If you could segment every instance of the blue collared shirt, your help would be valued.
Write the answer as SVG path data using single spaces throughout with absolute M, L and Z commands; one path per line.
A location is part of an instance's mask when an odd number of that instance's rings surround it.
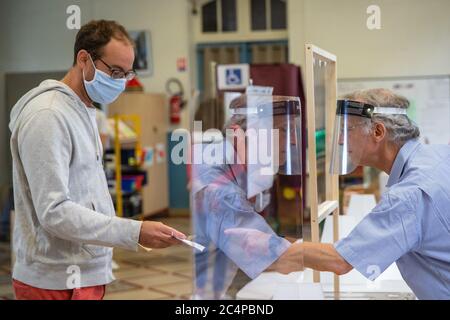
M 419 299 L 450 299 L 450 145 L 422 145 L 416 140 L 410 140 L 400 150 L 394 162 L 388 182 L 388 190 L 383 194 L 379 203 L 355 228 L 348 236 L 335 244 L 335 248 L 344 259 L 368 279 L 373 280 L 395 261 L 403 278 Z

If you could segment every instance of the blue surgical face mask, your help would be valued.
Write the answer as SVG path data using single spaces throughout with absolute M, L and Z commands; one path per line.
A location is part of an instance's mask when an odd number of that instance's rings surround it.
M 103 104 L 109 104 L 116 100 L 119 95 L 125 90 L 126 83 L 127 79 L 114 79 L 110 76 L 104 72 L 96 68 L 94 63 L 90 55 L 89 56 L 95 71 L 94 78 L 90 81 L 85 80 L 84 69 L 83 72 L 83 79 L 85 88 L 88 95 L 91 100 L 98 103 Z

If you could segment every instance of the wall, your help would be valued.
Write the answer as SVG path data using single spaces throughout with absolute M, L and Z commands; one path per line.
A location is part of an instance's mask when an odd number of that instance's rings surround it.
M 69 4 L 79 4 L 83 11 L 82 20 L 85 21 L 84 17 L 90 16 L 89 2 L 85 0 L 81 1 L 65 0 L 60 1 L 44 0 L 37 1 L 13 0 L 2 1 L 0 13 L 1 28 L 0 49 L 0 128 L 0 186 L 7 182 L 11 173 L 7 165 L 6 157 L 10 156 L 7 125 L 9 120 L 9 115 L 6 111 L 4 73 L 15 72 L 33 72 L 57 70 L 65 70 L 70 67 L 72 59 L 72 48 L 76 32 L 65 28 L 66 22 L 66 9 Z
M 66 25 L 67 16 L 66 11 L 67 6 L 75 4 L 80 6 L 82 24 L 92 19 L 116 19 L 128 29 L 144 29 L 150 31 L 152 40 L 154 73 L 152 77 L 146 77 L 141 80 L 147 92 L 165 92 L 165 81 L 171 77 L 176 77 L 181 80 L 185 88 L 186 93 L 190 93 L 189 68 L 190 64 L 188 60 L 188 71 L 181 73 L 177 72 L 176 65 L 177 58 L 182 57 L 189 59 L 189 18 L 188 1 L 182 0 L 130 0 L 126 1 L 108 0 L 2 0 L 0 14 L 1 31 L 0 46 L 0 125 L 2 129 L 7 123 L 4 101 L 5 101 L 3 72 L 25 72 L 63 70 L 70 68 L 73 57 L 73 44 L 77 30 L 67 30 Z M 9 154 L 9 144 L 6 137 L 6 133 L 2 130 L 0 134 L 0 186 L 4 183 L 6 178 L 10 173 L 5 170 L 5 156 Z M 188 127 L 187 109 L 183 115 L 182 127 Z
M 251 5 L 250 0 L 237 0 L 236 4 L 237 16 L 237 31 L 229 32 L 202 33 L 202 4 L 209 2 L 211 0 L 197 0 L 198 15 L 192 16 L 193 24 L 192 32 L 194 41 L 198 43 L 213 42 L 229 42 L 246 41 L 250 40 L 255 41 L 266 41 L 284 39 L 288 38 L 286 30 L 280 31 L 275 30 L 253 31 L 251 29 Z M 218 15 L 218 28 L 221 29 L 221 15 Z
M 189 83 L 189 72 L 179 73 L 176 67 L 177 58 L 184 57 L 189 58 L 188 22 L 189 14 L 189 5 L 188 1 L 182 0 L 136 0 L 132 1 L 114 0 L 95 0 L 93 3 L 93 16 L 96 18 L 104 18 L 116 20 L 123 24 L 129 30 L 135 30 L 144 29 L 150 31 L 152 40 L 154 73 L 152 77 L 140 78 L 148 92 L 165 92 L 165 81 L 171 77 L 178 77 L 182 82 L 187 92 L 190 90 Z
M 338 59 L 338 78 L 429 75 L 450 74 L 450 20 L 448 15 L 450 11 L 450 0 L 431 0 L 427 1 L 417 0 L 338 0 L 289 0 L 289 37 L 291 49 L 291 60 L 295 63 L 304 65 L 304 43 L 312 43 L 337 55 Z M 366 10 L 370 4 L 380 5 L 382 26 L 381 30 L 369 31 L 366 26 L 367 15 Z
M 7 165 L 8 147 L 7 130 L 6 126 L 7 120 L 7 115 L 4 109 L 0 109 L 0 188 L 7 183 L 8 179 L 8 173 L 6 169 Z M 0 70 L 0 98 L 4 98 L 4 89 L 5 85 L 4 80 L 4 73 Z M 1 200 L 2 195 L 0 193 L 0 204 Z
M 6 51 L 5 58 L 7 62 L 7 69 L 14 72 L 52 70 L 71 67 L 73 44 L 76 30 L 68 30 L 65 25 L 67 15 L 65 11 L 68 5 L 73 4 L 79 5 L 81 9 L 82 24 L 92 19 L 114 19 L 118 21 L 130 30 L 144 29 L 151 32 L 153 48 L 153 60 L 155 71 L 153 76 L 142 79 L 148 91 L 163 92 L 166 79 L 173 76 L 178 76 L 187 86 L 188 72 L 178 74 L 176 67 L 176 58 L 181 57 L 188 57 L 188 2 L 183 0 L 131 0 L 127 1 L 115 0 L 84 0 L 80 1 L 68 0 L 10 0 L 5 3 L 10 14 L 5 14 L 7 19 L 2 23 L 10 27 L 4 40 Z
M 287 30 L 273 30 L 255 31 L 251 30 L 251 0 L 236 0 L 237 20 L 237 31 L 229 32 L 230 31 L 221 32 L 203 33 L 202 28 L 202 5 L 212 0 L 196 0 L 197 15 L 191 15 L 191 36 L 192 40 L 191 45 L 194 49 L 191 54 L 193 58 L 193 66 L 197 71 L 197 64 L 195 47 L 197 44 L 212 43 L 230 43 L 254 41 L 268 41 L 287 40 L 288 36 Z M 198 84 L 198 76 L 194 71 L 193 76 L 194 83 Z M 218 13 L 218 28 L 221 29 L 221 15 Z M 219 5 L 218 5 L 218 12 L 220 7 Z
M 7 165 L 8 150 L 6 121 L 7 117 L 7 114 L 4 107 L 5 95 L 4 91 L 5 89 L 4 74 L 6 66 L 5 64 L 6 58 L 7 39 L 8 29 L 7 19 L 9 11 L 6 2 L 0 2 L 0 29 L 3 32 L 0 32 L 0 211 L 3 203 L 3 188 L 8 180 L 8 173 L 6 169 Z
M 79 1 L 63 0 L 59 1 L 49 0 L 31 1 L 33 0 L 7 0 L 8 12 L 5 23 L 7 27 L 6 38 L 4 43 L 6 68 L 8 72 L 25 72 L 59 70 L 68 69 L 71 65 L 73 54 L 73 46 L 76 30 L 68 30 L 66 27 L 66 9 L 68 5 L 73 4 L 79 5 L 82 11 L 82 23 L 88 20 L 91 16 L 90 1 L 85 0 Z

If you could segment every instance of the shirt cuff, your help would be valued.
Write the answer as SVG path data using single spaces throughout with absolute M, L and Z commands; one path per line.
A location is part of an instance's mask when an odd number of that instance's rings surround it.
M 365 263 L 361 259 L 351 247 L 349 243 L 345 242 L 345 238 L 335 243 L 334 246 L 336 250 L 346 261 L 348 263 L 366 278 L 369 279 L 369 276 L 373 276 L 373 274 L 367 274 L 367 267 Z M 372 278 L 371 278 L 370 280 L 376 280 Z
M 140 235 L 141 227 L 143 222 L 130 219 L 123 218 L 117 217 L 113 217 L 116 221 L 120 223 L 121 239 L 120 247 L 129 250 L 134 251 L 138 251 L 138 244 Z
M 243 268 L 243 270 L 252 280 L 258 276 L 265 270 L 269 267 L 291 246 L 290 242 L 283 238 L 273 235 L 269 242 L 271 242 L 270 247 L 270 251 L 269 249 L 270 254 L 258 261 L 255 261 L 253 265 L 249 268 Z

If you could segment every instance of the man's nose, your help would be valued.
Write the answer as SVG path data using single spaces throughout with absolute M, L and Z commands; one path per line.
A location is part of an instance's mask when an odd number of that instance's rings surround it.
M 290 135 L 290 143 L 291 145 L 295 145 L 297 142 L 297 137 L 296 132 L 295 130 L 291 130 Z
M 344 143 L 344 135 L 343 131 L 340 131 L 339 136 L 338 143 L 339 145 L 343 145 Z
M 292 138 L 291 136 L 290 143 L 292 145 L 296 145 L 297 141 L 296 140 L 295 134 Z

